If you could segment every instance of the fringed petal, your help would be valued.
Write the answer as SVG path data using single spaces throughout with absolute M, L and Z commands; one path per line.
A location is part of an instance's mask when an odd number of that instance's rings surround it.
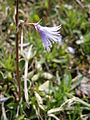
M 51 42 L 52 43 L 57 42 L 61 43 L 62 39 L 62 37 L 59 32 L 59 31 L 61 27 L 61 25 L 54 27 L 44 27 L 38 24 L 38 25 L 35 26 L 35 28 L 39 33 L 43 41 L 44 45 L 47 49 L 47 51 L 50 51 L 50 49 L 52 46 Z

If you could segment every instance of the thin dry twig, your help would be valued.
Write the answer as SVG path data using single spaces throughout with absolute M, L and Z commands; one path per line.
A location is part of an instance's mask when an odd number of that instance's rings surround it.
M 67 104 L 71 105 L 75 103 L 76 102 L 78 102 L 88 107 L 90 107 L 90 104 L 89 104 L 82 100 L 77 97 L 73 97 L 73 98 L 66 100 L 60 107 L 52 109 L 48 111 L 48 115 L 54 113 L 58 112 L 63 110 L 63 106 Z
M 22 99 L 21 99 L 17 107 L 16 120 L 18 118 L 20 110 L 21 102 L 22 104 Z
M 2 102 L 2 112 L 4 120 L 7 120 L 6 111 L 5 112 L 4 102 Z
M 77 5 L 78 3 L 83 9 L 84 7 L 80 0 L 76 0 Z
M 18 36 L 19 38 L 18 31 L 18 6 L 19 0 L 16 0 L 16 60 L 17 74 L 17 78 L 19 89 L 19 102 L 21 99 L 21 85 L 19 71 L 19 63 L 18 58 L 19 60 L 18 55 Z
M 23 51 L 23 26 L 21 26 L 21 54 Z
M 49 0 L 48 11 L 47 9 L 46 18 L 46 22 L 47 20 L 49 15 L 51 4 L 51 0 Z
M 25 65 L 25 69 L 24 82 L 24 92 L 26 101 L 28 104 L 28 94 L 27 83 L 27 79 L 28 67 L 28 60 L 26 60 Z
M 28 97 L 28 91 L 27 84 L 27 80 L 28 68 L 28 64 L 31 54 L 31 52 L 32 46 L 31 46 L 28 51 L 27 53 L 26 51 L 26 58 L 25 63 L 25 67 L 24 80 L 24 92 L 25 98 L 27 105 L 28 108 L 30 108 Z

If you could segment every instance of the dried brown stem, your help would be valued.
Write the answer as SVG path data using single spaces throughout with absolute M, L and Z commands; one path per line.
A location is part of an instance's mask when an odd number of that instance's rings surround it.
M 51 0 L 49 0 L 48 11 L 47 9 L 46 18 L 46 22 L 47 20 L 49 15 L 51 4 Z
M 18 55 L 18 4 L 19 0 L 16 0 L 16 62 L 17 74 L 17 78 L 19 89 L 19 102 L 21 99 L 21 85 L 19 73 L 19 63 L 18 58 L 19 60 Z

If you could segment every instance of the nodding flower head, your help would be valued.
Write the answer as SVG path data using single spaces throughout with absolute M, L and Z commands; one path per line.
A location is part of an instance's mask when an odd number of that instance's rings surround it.
M 44 45 L 47 49 L 48 53 L 49 52 L 51 47 L 52 47 L 52 43 L 57 42 L 61 43 L 62 39 L 62 37 L 59 32 L 59 31 L 61 27 L 61 25 L 54 27 L 44 27 L 38 24 L 37 25 L 36 23 L 35 28 L 39 33 L 42 39 Z

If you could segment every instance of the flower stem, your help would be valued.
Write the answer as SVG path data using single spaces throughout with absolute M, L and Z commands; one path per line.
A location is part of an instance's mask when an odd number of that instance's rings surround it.
M 49 0 L 48 11 L 47 9 L 46 18 L 46 22 L 47 20 L 49 15 L 51 4 L 51 2 L 53 1 Z
M 18 4 L 19 0 L 16 0 L 16 62 L 17 74 L 17 78 L 19 89 L 19 102 L 21 99 L 21 85 L 19 73 L 19 67 L 18 54 Z

